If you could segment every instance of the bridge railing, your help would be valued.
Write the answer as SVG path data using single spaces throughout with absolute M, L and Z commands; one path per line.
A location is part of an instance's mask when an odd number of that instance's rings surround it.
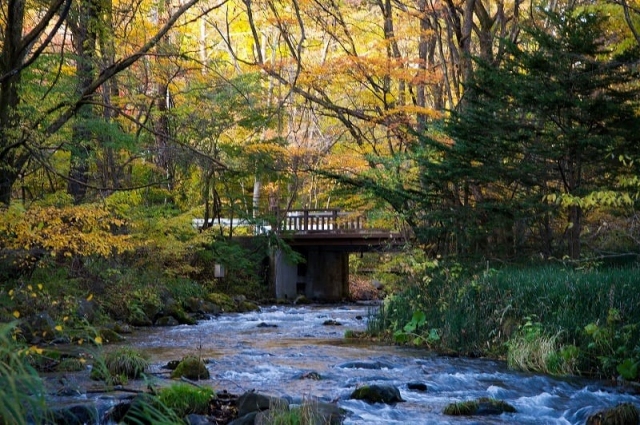
M 345 231 L 357 231 L 364 228 L 364 217 L 351 213 L 343 212 L 338 209 L 306 209 L 302 210 L 291 210 L 278 214 L 280 227 L 279 230 L 283 231 L 306 232 L 322 232 L 327 233 Z

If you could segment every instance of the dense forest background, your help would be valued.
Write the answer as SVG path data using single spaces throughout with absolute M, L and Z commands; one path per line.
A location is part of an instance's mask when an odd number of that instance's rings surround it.
M 343 1 L 75 0 L 6 0 L 0 10 L 0 203 L 4 204 L 0 228 L 2 256 L 23 268 L 51 258 L 61 260 L 170 247 L 178 252 L 200 236 L 190 226 L 191 218 L 236 218 L 273 221 L 273 211 L 297 208 L 338 208 L 367 214 L 370 226 L 408 231 L 419 247 L 432 256 L 510 260 L 538 258 L 600 259 L 638 252 L 639 137 L 638 76 L 640 8 L 630 1 L 347 0 Z M 233 229 L 217 229 L 217 236 L 229 236 Z

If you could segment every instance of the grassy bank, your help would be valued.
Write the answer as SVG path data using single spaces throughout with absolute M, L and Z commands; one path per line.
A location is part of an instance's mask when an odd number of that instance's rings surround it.
M 404 290 L 387 298 L 383 306 L 370 322 L 369 333 L 393 338 L 398 342 L 427 345 L 439 351 L 469 355 L 488 355 L 506 358 L 512 367 L 558 374 L 583 374 L 609 378 L 618 376 L 637 381 L 640 355 L 640 269 L 636 266 L 583 270 L 548 265 L 531 267 L 511 267 L 498 270 L 488 269 L 466 277 L 452 268 L 440 267 L 431 270 L 430 274 L 407 284 Z

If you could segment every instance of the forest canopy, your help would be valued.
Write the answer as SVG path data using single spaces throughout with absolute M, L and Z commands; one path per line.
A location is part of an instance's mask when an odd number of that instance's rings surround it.
M 56 0 L 48 1 L 6 0 L 0 8 L 0 201 L 3 205 L 0 248 L 5 256 L 21 250 L 34 259 L 44 250 L 56 256 L 107 255 L 124 252 L 149 241 L 135 235 L 136 229 L 159 229 L 148 221 L 175 219 L 189 228 L 190 218 L 233 218 L 273 220 L 273 211 L 300 208 L 339 208 L 367 215 L 369 226 L 406 231 L 418 246 L 431 255 L 502 258 L 600 258 L 638 252 L 639 138 L 640 5 L 633 1 L 348 0 L 161 0 Z M 189 229 L 172 236 L 184 241 Z

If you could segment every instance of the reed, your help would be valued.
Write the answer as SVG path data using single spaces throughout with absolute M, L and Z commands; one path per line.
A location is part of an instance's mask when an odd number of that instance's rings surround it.
M 369 319 L 369 332 L 379 334 L 385 329 L 391 333 L 402 329 L 410 321 L 415 311 L 423 311 L 426 317 L 423 333 L 436 328 L 440 337 L 434 348 L 445 351 L 454 351 L 462 354 L 506 356 L 511 349 L 513 364 L 537 369 L 544 364 L 543 372 L 570 373 L 576 370 L 611 373 L 626 355 L 634 360 L 633 341 L 640 340 L 640 293 L 637 289 L 640 283 L 640 268 L 634 267 L 578 270 L 557 265 L 524 267 L 507 267 L 499 270 L 487 269 L 477 273 L 455 274 L 444 268 L 434 271 L 432 275 L 411 283 L 401 292 L 386 299 L 384 305 Z M 524 327 L 534 317 L 537 326 L 535 338 L 524 338 Z M 533 353 L 540 357 L 532 364 L 517 360 Z M 620 352 L 622 357 L 612 359 L 607 366 L 600 361 L 604 356 L 617 356 Z
M 16 323 L 0 323 L 0 423 L 20 425 L 31 423 L 44 423 L 48 415 L 49 411 L 46 404 L 44 386 L 42 381 L 33 367 L 29 363 L 29 356 L 30 350 L 24 347 L 15 340 Z

